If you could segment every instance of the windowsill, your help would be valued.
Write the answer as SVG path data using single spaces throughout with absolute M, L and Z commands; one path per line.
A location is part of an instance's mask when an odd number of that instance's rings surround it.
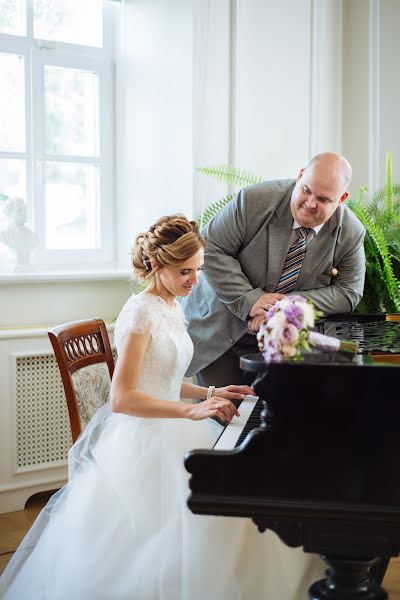
M 14 273 L 0 273 L 0 284 L 19 284 L 42 283 L 61 282 L 76 281 L 74 282 L 93 281 L 120 280 L 131 280 L 131 271 L 128 269 L 116 269 L 93 270 L 89 269 L 85 270 L 55 271 L 28 272 Z

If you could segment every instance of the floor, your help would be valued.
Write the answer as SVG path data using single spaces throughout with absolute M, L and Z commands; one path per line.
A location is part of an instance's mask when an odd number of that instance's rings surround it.
M 48 498 L 52 492 L 45 492 L 47 493 L 38 494 L 31 498 L 28 502 L 25 510 L 0 515 L 0 574 L 2 573 L 13 554 L 16 548 L 42 508 L 46 503 Z M 383 583 L 384 588 L 388 592 L 390 600 L 400 600 L 400 558 L 395 558 L 391 561 Z
M 12 555 L 38 514 L 45 504 L 53 492 L 45 492 L 31 497 L 26 506 L 25 510 L 3 514 L 0 515 L 0 573 L 3 572 Z

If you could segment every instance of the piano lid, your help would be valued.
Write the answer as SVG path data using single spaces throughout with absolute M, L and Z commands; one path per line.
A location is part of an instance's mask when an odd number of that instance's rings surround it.
M 317 323 L 317 327 L 320 332 L 340 339 L 347 339 L 359 342 L 359 354 L 365 354 L 369 352 L 377 352 L 400 354 L 400 315 L 392 315 L 348 314 L 346 315 L 332 315 L 322 319 Z
M 283 364 L 297 364 L 320 365 L 329 365 L 333 366 L 344 365 L 358 366 L 374 364 L 370 356 L 366 355 L 361 355 L 349 356 L 339 352 L 329 352 L 324 353 L 319 351 L 311 351 L 303 354 L 301 359 L 295 362 L 289 359 L 283 362 Z M 241 356 L 240 361 L 240 366 L 244 371 L 258 373 L 266 370 L 267 366 L 261 353 L 254 353 Z

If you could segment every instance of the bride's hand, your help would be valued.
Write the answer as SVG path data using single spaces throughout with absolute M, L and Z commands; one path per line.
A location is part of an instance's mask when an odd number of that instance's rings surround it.
M 229 423 L 234 415 L 239 416 L 239 413 L 236 407 L 230 401 L 218 396 L 212 396 L 212 397 L 197 404 L 191 405 L 186 416 L 192 420 L 202 420 L 211 417 L 217 417 L 221 420 Z
M 254 390 L 250 387 L 246 385 L 236 386 L 238 385 L 228 385 L 228 386 L 217 388 L 215 390 L 215 395 L 219 397 L 224 398 L 228 400 L 243 400 L 245 395 L 249 395 L 256 396 Z

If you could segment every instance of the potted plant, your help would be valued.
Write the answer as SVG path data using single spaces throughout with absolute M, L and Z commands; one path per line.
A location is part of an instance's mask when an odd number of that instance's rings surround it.
M 400 186 L 393 183 L 391 153 L 387 152 L 385 185 L 369 198 L 366 188 L 361 188 L 356 199 L 351 199 L 348 203 L 349 208 L 355 213 L 366 229 L 366 234 L 364 244 L 366 259 L 366 277 L 363 298 L 357 308 L 357 312 L 371 312 L 400 313 Z

